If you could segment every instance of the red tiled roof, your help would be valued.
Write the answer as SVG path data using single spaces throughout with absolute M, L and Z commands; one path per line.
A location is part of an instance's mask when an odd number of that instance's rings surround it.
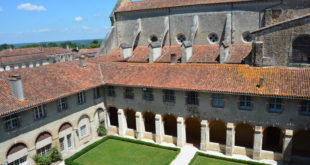
M 8 64 L 19 63 L 28 62 L 32 61 L 43 60 L 47 59 L 47 56 L 50 55 L 62 54 L 67 53 L 71 53 L 71 51 L 58 47 L 53 47 L 51 48 L 41 48 L 43 49 L 35 48 L 24 48 L 8 50 L 2 50 L 0 53 L 0 62 L 4 64 Z
M 149 54 L 149 48 L 146 46 L 140 46 L 136 48 L 135 48 L 133 52 L 133 56 L 128 59 L 128 62 L 148 62 Z
M 99 48 L 92 48 L 88 49 L 80 49 L 78 53 L 79 54 L 85 54 L 96 53 L 101 49 Z
M 190 57 L 189 62 L 204 63 L 202 62 L 211 63 L 215 63 L 217 62 L 216 59 L 219 55 L 220 54 L 219 45 L 194 45 L 193 48 L 193 54 L 191 58 Z
M 209 4 L 231 3 L 242 2 L 246 2 L 257 1 L 255 0 L 143 0 L 145 1 L 131 2 L 127 2 L 120 6 L 116 11 L 117 12 L 133 11 L 140 10 L 154 9 L 163 8 L 175 7 L 184 6 L 198 5 Z
M 234 44 L 229 46 L 232 48 L 230 48 L 230 52 L 231 54 L 230 58 L 227 63 L 236 64 L 241 64 L 242 61 L 247 57 L 248 57 L 252 50 L 252 44 Z
M 175 54 L 177 59 L 180 59 L 182 55 L 181 54 L 181 47 L 178 45 L 174 45 L 172 46 L 164 46 L 162 52 L 162 56 L 160 56 L 155 62 L 163 63 L 161 62 L 170 63 L 171 61 L 171 54 Z

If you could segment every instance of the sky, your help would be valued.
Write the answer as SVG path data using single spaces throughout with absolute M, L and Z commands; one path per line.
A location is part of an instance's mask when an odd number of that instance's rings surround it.
M 115 5 L 118 0 L 0 0 L 0 44 L 29 43 L 36 42 L 59 41 L 93 39 L 103 39 L 105 36 L 111 25 L 109 16 Z

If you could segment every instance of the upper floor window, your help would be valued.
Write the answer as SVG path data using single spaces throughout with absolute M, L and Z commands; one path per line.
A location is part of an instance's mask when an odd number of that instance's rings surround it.
M 133 88 L 125 88 L 124 94 L 124 98 L 129 99 L 134 99 L 134 93 Z
M 213 94 L 212 97 L 212 107 L 221 108 L 225 107 L 224 106 L 224 102 L 223 95 L 215 94 Z
M 79 105 L 86 103 L 86 93 L 84 92 L 80 92 L 77 94 L 78 104 L 81 104 Z
M 282 100 L 279 98 L 272 98 L 271 100 L 270 98 L 269 105 L 269 112 L 278 113 L 282 112 Z
M 113 86 L 108 86 L 107 91 L 107 95 L 110 97 L 115 97 L 116 96 L 115 89 Z
M 164 90 L 163 93 L 163 101 L 166 102 L 171 103 L 175 103 L 175 94 L 173 90 Z
M 154 100 L 153 91 L 152 89 L 148 88 L 144 88 L 143 91 L 143 99 L 147 101 L 153 101 Z
M 197 92 L 187 92 L 186 95 L 186 104 L 191 105 L 199 105 L 199 98 L 197 97 L 199 97 Z
M 310 64 L 310 35 L 304 35 L 300 36 L 293 41 L 292 49 L 293 48 L 291 59 L 291 62 L 294 63 L 303 63 Z
M 310 115 L 310 101 L 309 100 L 305 100 L 301 102 L 301 106 L 300 113 L 303 115 Z
M 68 105 L 67 98 L 62 98 L 58 100 L 57 105 L 58 111 L 61 111 L 59 112 L 64 111 L 68 109 Z
M 46 117 L 45 112 L 44 106 L 42 105 L 35 107 L 34 110 L 34 119 L 36 120 L 40 120 Z
M 19 116 L 17 114 L 13 114 L 13 115 L 8 116 L 4 118 L 5 128 L 7 131 L 10 131 L 20 127 L 20 125 Z
M 94 95 L 94 99 L 99 99 L 101 97 L 100 88 L 98 87 L 93 89 Z
M 252 108 L 252 104 L 251 97 L 247 96 L 242 96 L 240 97 L 239 108 L 241 110 L 251 110 Z

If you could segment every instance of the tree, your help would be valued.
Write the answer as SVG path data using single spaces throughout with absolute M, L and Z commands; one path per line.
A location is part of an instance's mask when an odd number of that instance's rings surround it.
M 87 47 L 90 48 L 99 48 L 100 46 L 100 44 L 98 40 L 93 40 L 89 46 Z

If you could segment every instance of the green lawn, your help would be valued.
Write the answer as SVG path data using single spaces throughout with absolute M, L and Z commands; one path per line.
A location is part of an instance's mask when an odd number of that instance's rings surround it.
M 114 139 L 109 139 L 104 142 L 75 160 L 73 161 L 85 165 L 135 165 L 139 164 L 144 165 L 167 165 L 175 158 L 178 153 L 177 151 L 154 147 L 128 142 L 123 141 Z
M 233 162 L 229 161 L 221 160 L 207 157 L 198 155 L 191 163 L 190 165 L 245 165 L 247 164 Z

